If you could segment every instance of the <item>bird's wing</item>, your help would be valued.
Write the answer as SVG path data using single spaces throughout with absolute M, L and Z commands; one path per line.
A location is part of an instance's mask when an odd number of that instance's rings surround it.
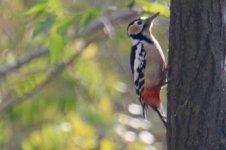
M 141 42 L 140 44 L 138 44 L 134 47 L 132 47 L 130 62 L 131 62 L 131 68 L 133 75 L 136 91 L 139 96 L 143 96 L 140 94 L 143 93 L 144 79 L 144 71 L 146 63 L 145 56 L 146 58 L 146 54 L 144 48 L 143 50 L 143 46 Z
M 143 47 L 142 43 L 140 43 L 132 47 L 131 55 L 130 60 L 131 68 L 133 75 L 134 81 L 136 92 L 139 97 L 139 100 L 142 106 L 143 114 L 143 115 L 146 120 L 146 107 L 143 99 L 144 85 L 144 73 L 146 62 L 146 53 Z

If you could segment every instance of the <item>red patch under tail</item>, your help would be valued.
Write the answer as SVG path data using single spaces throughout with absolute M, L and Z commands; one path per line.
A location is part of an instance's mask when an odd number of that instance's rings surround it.
M 157 113 L 165 126 L 166 128 L 167 124 L 167 120 L 165 115 L 162 109 L 162 105 L 160 99 L 160 88 L 155 87 L 153 88 L 145 88 L 144 91 L 144 103 L 148 106 L 152 107 Z
M 156 87 L 152 88 L 144 88 L 144 100 L 145 104 L 153 108 L 155 108 L 159 109 L 161 107 L 160 96 L 160 88 Z

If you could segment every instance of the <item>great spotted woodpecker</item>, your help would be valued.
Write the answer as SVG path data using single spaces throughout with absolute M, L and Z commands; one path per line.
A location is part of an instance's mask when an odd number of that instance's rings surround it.
M 146 119 L 146 115 L 147 107 L 149 106 L 155 110 L 159 116 L 166 127 L 166 118 L 163 111 L 160 96 L 160 91 L 165 81 L 166 68 L 165 59 L 162 49 L 157 41 L 151 33 L 151 28 L 153 21 L 159 14 L 158 12 L 152 16 L 145 19 L 136 19 L 129 23 L 127 30 L 128 34 L 132 41 L 132 46 L 130 58 L 130 63 L 135 85 L 136 92 L 142 105 L 143 113 L 144 118 Z

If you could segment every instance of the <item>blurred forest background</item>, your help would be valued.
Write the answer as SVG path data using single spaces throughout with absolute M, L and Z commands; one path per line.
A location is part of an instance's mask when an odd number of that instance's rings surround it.
M 161 15 L 154 21 L 153 33 L 160 43 L 167 58 L 169 11 L 169 0 L 137 0 L 134 4 L 129 0 L 10 0 L 0 0 L 0 7 L 0 131 L 0 150 L 7 150 L 81 150 L 149 150 L 165 150 L 165 129 L 157 115 L 150 109 L 148 113 L 148 121 L 143 121 L 140 114 L 139 102 L 134 90 L 131 72 L 129 66 L 129 60 L 131 44 L 126 31 L 128 23 L 133 19 L 140 16 L 150 15 L 159 11 Z M 166 104 L 166 91 L 162 91 L 162 99 Z

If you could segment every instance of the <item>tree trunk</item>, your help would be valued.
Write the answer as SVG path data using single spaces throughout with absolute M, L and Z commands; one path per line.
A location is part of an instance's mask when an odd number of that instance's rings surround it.
M 226 0 L 171 0 L 171 13 L 170 22 L 169 45 L 169 69 L 168 100 L 168 127 L 167 136 L 168 150 L 226 150 L 226 73 L 225 67 L 226 38 L 225 21 L 224 12 Z

